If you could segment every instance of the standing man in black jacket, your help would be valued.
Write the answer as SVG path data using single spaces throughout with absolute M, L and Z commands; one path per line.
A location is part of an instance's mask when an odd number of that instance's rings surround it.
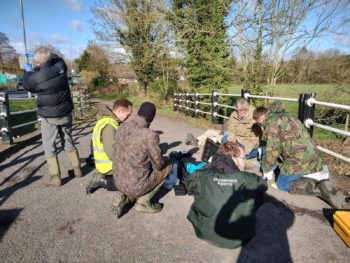
M 60 134 L 62 146 L 67 154 L 73 168 L 75 177 L 82 177 L 82 172 L 80 166 L 79 156 L 74 144 L 72 137 L 72 117 L 73 103 L 69 87 L 67 75 L 67 67 L 63 59 L 51 52 L 49 48 L 43 47 L 39 47 L 34 51 L 33 62 L 34 70 L 31 71 L 26 64 L 23 85 L 24 89 L 37 94 L 37 103 L 38 109 L 37 113 L 41 120 L 41 126 L 43 146 L 50 174 L 50 179 L 44 183 L 47 186 L 61 186 L 60 168 L 59 167 L 55 142 L 58 134 Z

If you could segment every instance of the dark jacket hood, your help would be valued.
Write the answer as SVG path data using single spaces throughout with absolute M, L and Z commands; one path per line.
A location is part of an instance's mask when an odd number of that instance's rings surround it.
M 237 172 L 239 172 L 239 170 L 238 168 L 232 159 L 229 155 L 219 154 L 214 154 L 212 158 L 211 168 L 215 170 L 220 173 L 225 174 L 229 174 Z

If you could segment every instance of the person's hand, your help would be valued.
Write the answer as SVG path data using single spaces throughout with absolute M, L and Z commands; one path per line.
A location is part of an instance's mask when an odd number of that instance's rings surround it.
M 26 71 L 27 72 L 32 71 L 32 64 L 28 63 L 25 63 L 23 67 L 24 71 Z
M 263 178 L 269 181 L 273 180 L 274 172 L 275 171 L 271 170 L 270 171 L 266 173 L 264 171 L 263 174 Z

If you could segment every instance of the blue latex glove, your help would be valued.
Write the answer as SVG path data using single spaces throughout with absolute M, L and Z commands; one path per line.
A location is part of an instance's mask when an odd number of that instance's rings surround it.
M 221 140 L 222 145 L 223 144 L 227 142 L 228 140 L 228 133 L 225 131 Z
M 32 58 L 33 56 L 33 52 L 31 51 L 27 51 L 29 52 L 26 52 L 25 56 L 28 58 Z
M 32 71 L 32 64 L 28 63 L 25 63 L 23 67 L 24 71 L 26 71 L 27 72 Z

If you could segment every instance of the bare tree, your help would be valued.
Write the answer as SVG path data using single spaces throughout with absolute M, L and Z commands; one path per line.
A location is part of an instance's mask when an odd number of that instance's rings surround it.
M 252 43 L 262 43 L 262 51 L 265 58 L 267 77 L 267 83 L 271 86 L 275 86 L 277 80 L 283 72 L 282 66 L 289 52 L 298 46 L 306 47 L 324 33 L 328 32 L 333 19 L 341 10 L 340 5 L 344 0 L 257 0 L 255 3 L 248 0 L 237 1 L 232 9 L 232 19 L 231 26 L 233 34 L 231 34 L 231 43 L 238 44 L 235 48 L 241 51 L 243 68 L 245 69 L 248 61 L 256 61 L 251 56 L 256 56 L 260 46 Z M 247 52 L 247 50 L 253 50 L 253 52 Z
M 100 39 L 115 42 L 116 46 L 121 45 L 129 56 L 139 82 L 145 93 L 147 93 L 147 87 L 153 80 L 158 73 L 156 66 L 157 56 L 162 48 L 164 39 L 166 35 L 166 29 L 164 25 L 162 15 L 156 7 L 163 1 L 151 0 L 98 0 L 92 10 L 96 20 L 91 21 L 93 30 Z

